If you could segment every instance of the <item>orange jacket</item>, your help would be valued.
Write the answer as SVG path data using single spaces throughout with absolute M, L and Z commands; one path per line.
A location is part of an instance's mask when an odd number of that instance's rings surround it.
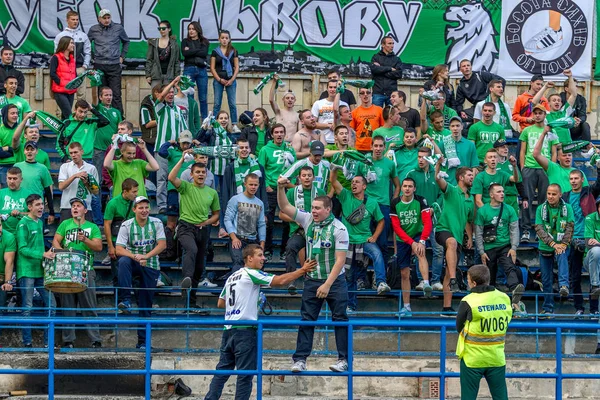
M 515 102 L 512 113 L 512 119 L 519 123 L 520 131 L 529 126 L 534 123 L 527 123 L 526 119 L 532 116 L 532 111 L 533 107 L 532 100 L 534 96 L 527 91 L 522 94 L 518 96 Z M 550 110 L 549 105 L 546 98 L 542 96 L 540 102 L 548 111 Z

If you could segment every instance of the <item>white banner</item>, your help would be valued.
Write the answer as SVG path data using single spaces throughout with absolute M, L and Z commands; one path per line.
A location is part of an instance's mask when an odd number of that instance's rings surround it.
M 575 78 L 582 80 L 590 80 L 592 67 L 593 25 L 593 17 L 595 9 L 593 0 L 502 0 L 502 19 L 500 40 L 500 62 L 498 70 L 505 79 L 512 80 L 529 80 L 533 74 L 542 74 L 545 78 L 565 80 L 562 70 L 570 68 Z

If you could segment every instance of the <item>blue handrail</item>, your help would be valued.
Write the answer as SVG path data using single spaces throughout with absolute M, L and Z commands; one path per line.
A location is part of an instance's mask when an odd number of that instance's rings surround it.
M 257 370 L 178 370 L 176 375 L 257 375 L 257 398 L 262 400 L 262 376 L 281 375 L 292 375 L 291 371 L 271 370 L 262 370 L 263 326 L 346 326 L 348 330 L 348 358 L 349 368 L 347 372 L 337 373 L 326 371 L 307 371 L 300 374 L 306 376 L 346 376 L 348 381 L 347 399 L 353 400 L 353 377 L 422 377 L 439 378 L 439 399 L 445 399 L 445 378 L 459 378 L 459 372 L 446 372 L 446 335 L 449 329 L 453 331 L 456 323 L 452 320 L 438 320 L 424 321 L 420 320 L 384 321 L 301 321 L 293 319 L 271 319 L 254 321 L 228 321 L 227 324 L 251 326 L 257 326 Z M 353 367 L 353 337 L 354 327 L 415 327 L 440 329 L 440 372 L 398 372 L 376 371 L 355 371 Z M 152 375 L 172 375 L 174 370 L 151 369 L 151 338 L 153 325 L 180 326 L 223 325 L 224 319 L 191 319 L 187 320 L 173 319 L 160 320 L 123 318 L 101 318 L 93 320 L 96 325 L 128 325 L 145 326 L 146 334 L 145 363 L 144 369 L 134 370 L 78 369 L 56 369 L 54 361 L 55 326 L 82 323 L 80 318 L 3 318 L 3 323 L 15 325 L 29 324 L 33 321 L 37 324 L 48 325 L 48 368 L 20 370 L 10 369 L 0 369 L 0 374 L 12 374 L 37 375 L 48 375 L 48 399 L 53 400 L 55 395 L 54 379 L 56 375 L 143 375 L 145 379 L 145 398 L 150 400 Z M 555 379 L 555 399 L 562 399 L 562 380 L 567 379 L 600 379 L 600 374 L 563 374 L 562 369 L 562 333 L 564 329 L 575 330 L 598 330 L 600 326 L 596 323 L 547 322 L 541 323 L 515 321 L 510 324 L 510 329 L 551 329 L 556 331 L 556 369 L 554 373 L 508 373 L 506 378 Z

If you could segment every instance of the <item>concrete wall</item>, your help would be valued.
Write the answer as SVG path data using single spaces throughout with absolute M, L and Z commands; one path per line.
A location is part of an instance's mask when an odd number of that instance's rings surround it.
M 54 114 L 60 115 L 55 102 L 50 96 L 50 80 L 47 70 L 36 70 L 30 69 L 22 71 L 26 74 L 26 89 L 23 95 L 35 110 L 41 109 Z M 127 71 L 122 80 L 124 112 L 127 117 L 135 126 L 139 127 L 138 115 L 140 100 L 151 92 L 142 71 Z M 279 91 L 293 90 L 297 97 L 297 110 L 311 107 L 326 86 L 326 79 L 318 75 L 286 75 L 282 77 L 287 86 Z M 251 91 L 260 81 L 262 75 L 254 73 L 241 73 L 238 78 L 237 85 L 237 99 L 238 114 L 246 110 L 252 110 L 258 107 L 264 107 L 268 112 L 272 113 L 268 100 L 268 87 L 258 96 Z M 598 124 L 598 108 L 600 92 L 600 82 L 586 83 L 579 85 L 580 93 L 585 96 L 588 102 L 588 121 L 592 130 L 592 137 L 597 138 L 600 133 L 600 124 Z M 505 94 L 505 101 L 512 106 L 517 96 L 528 88 L 528 82 L 508 82 Z M 399 88 L 407 93 L 410 98 L 410 105 L 416 108 L 419 89 L 423 83 L 418 81 L 400 81 Z M 213 105 L 213 97 L 212 80 L 210 78 L 208 87 L 209 111 Z M 87 100 L 91 102 L 91 89 L 86 79 Z M 222 108 L 228 110 L 225 93 Z M 349 88 L 355 92 L 355 96 L 358 100 L 357 89 Z

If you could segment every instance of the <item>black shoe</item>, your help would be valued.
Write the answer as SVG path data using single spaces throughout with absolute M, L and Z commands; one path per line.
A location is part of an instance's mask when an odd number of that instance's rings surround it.
M 212 246 L 207 249 L 206 262 L 213 262 L 214 260 L 214 250 L 212 247 Z
M 440 314 L 441 317 L 455 318 L 456 316 L 456 311 L 451 307 L 444 307 L 441 313 Z
M 287 289 L 290 295 L 296 295 L 297 293 L 297 289 L 295 285 L 295 282 L 293 282 L 289 284 Z
M 192 285 L 192 281 L 190 277 L 185 277 L 181 282 L 181 287 L 182 295 L 185 297 L 187 293 L 187 289 L 190 289 Z
M 210 311 L 207 309 L 205 309 L 197 305 L 190 305 L 190 309 L 189 312 L 193 314 L 201 315 L 202 316 L 206 316 L 210 315 Z
M 182 397 L 186 397 L 191 396 L 192 392 L 191 388 L 190 388 L 183 382 L 181 378 L 180 378 L 175 381 L 175 386 L 174 390 L 175 394 L 176 394 Z
M 102 343 L 98 341 L 96 341 L 92 343 L 91 347 L 94 348 L 102 348 Z
M 62 347 L 67 349 L 71 349 L 75 347 L 74 346 L 73 342 L 65 342 Z
M 600 287 L 598 286 L 591 286 L 590 293 L 590 299 L 594 300 L 598 300 L 598 299 L 600 296 Z

